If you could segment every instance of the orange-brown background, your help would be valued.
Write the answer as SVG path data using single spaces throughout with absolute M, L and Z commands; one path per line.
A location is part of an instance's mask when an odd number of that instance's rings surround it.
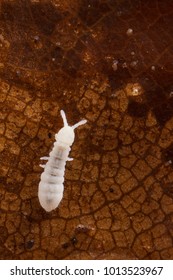
M 173 68 L 173 1 L 169 0 L 91 0 L 51 0 L 0 0 L 0 259 L 173 259 L 172 239 L 173 235 Z M 65 109 L 69 123 L 73 124 L 83 118 L 88 120 L 87 124 L 76 131 L 76 136 L 70 157 L 74 157 L 74 161 L 67 163 L 65 175 L 65 187 L 63 200 L 57 209 L 50 213 L 46 213 L 39 204 L 37 194 L 40 177 L 42 170 L 39 166 L 41 156 L 47 156 L 54 141 L 54 135 L 62 126 L 62 120 L 59 113 L 60 109 Z

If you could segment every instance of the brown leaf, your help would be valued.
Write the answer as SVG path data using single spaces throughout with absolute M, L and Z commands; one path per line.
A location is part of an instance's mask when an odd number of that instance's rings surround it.
M 0 6 L 0 190 L 0 259 L 7 259 L 173 259 L 172 245 L 173 229 L 173 135 L 173 2 L 169 0 L 138 1 L 98 0 L 92 1 L 80 0 L 12 1 L 2 0 Z M 53 146 L 54 134 L 63 126 L 59 111 L 63 108 L 71 125 L 83 118 L 88 120 L 87 124 L 76 131 L 76 137 L 70 156 L 75 158 L 73 162 L 68 162 L 65 173 L 64 196 L 58 208 L 50 213 L 46 213 L 41 207 L 37 195 L 41 171 L 39 158 L 47 155 Z

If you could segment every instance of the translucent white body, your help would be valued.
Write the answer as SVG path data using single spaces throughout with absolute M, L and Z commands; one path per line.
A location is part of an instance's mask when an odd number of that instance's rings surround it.
M 41 175 L 41 180 L 39 184 L 38 193 L 39 202 L 44 209 L 49 212 L 55 209 L 59 204 L 62 199 L 63 195 L 64 187 L 63 182 L 64 184 L 64 176 L 66 161 L 69 160 L 74 160 L 68 157 L 71 148 L 70 147 L 73 143 L 75 138 L 74 129 L 81 125 L 85 124 L 88 121 L 83 120 L 73 126 L 69 126 L 64 112 L 62 109 L 60 112 L 63 119 L 64 126 L 55 136 L 56 142 L 55 140 L 54 146 L 52 150 L 49 154 L 49 157 L 42 157 L 43 160 L 48 160 L 46 164 L 40 166 L 44 168 L 44 172 Z

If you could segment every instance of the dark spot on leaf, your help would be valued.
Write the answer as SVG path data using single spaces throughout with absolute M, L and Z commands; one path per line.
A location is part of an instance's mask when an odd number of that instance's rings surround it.
M 170 99 L 166 101 L 161 104 L 158 104 L 160 105 L 153 108 L 153 113 L 154 113 L 157 120 L 162 127 L 168 120 L 170 120 L 173 115 L 173 98 Z
M 34 240 L 30 240 L 26 242 L 26 249 L 32 249 L 32 248 L 34 245 Z
M 131 74 L 130 74 L 128 69 L 126 68 L 122 68 L 122 67 L 118 65 L 117 67 L 117 71 L 116 72 L 112 69 L 112 65 L 111 64 L 111 69 L 108 70 L 108 77 L 110 85 L 112 89 L 117 89 L 121 87 L 130 80 L 131 76 Z
M 67 249 L 69 247 L 69 243 L 67 242 L 63 244 L 62 243 L 62 248 L 65 249 Z
M 73 245 L 77 244 L 78 241 L 76 237 L 72 237 L 74 238 L 71 238 L 71 242 Z
M 162 188 L 164 193 L 168 195 L 168 196 L 173 198 L 173 183 L 169 183 L 165 185 L 164 184 Z
M 131 116 L 139 118 L 146 117 L 148 111 L 148 107 L 147 104 L 143 103 L 139 103 L 135 101 L 131 100 L 130 99 L 128 106 L 128 112 L 130 116 L 131 114 Z
M 170 146 L 163 150 L 162 151 L 162 156 L 163 160 L 167 163 L 167 162 L 171 162 L 169 163 L 173 162 L 173 144 L 170 145 Z

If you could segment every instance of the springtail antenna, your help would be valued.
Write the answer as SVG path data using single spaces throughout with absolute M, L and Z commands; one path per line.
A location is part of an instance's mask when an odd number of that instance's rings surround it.
M 68 124 L 66 116 L 64 111 L 62 110 L 61 109 L 60 113 L 63 120 L 64 126 L 68 126 Z M 80 121 L 71 127 L 74 129 L 77 128 L 77 127 L 82 125 L 86 123 L 88 121 L 86 120 L 82 120 Z
M 68 126 L 68 124 L 65 113 L 62 109 L 60 112 L 60 113 L 63 120 L 64 126 Z
M 88 121 L 86 120 L 82 120 L 80 121 L 71 127 L 74 129 L 77 128 L 77 127 L 82 125 L 86 123 Z

